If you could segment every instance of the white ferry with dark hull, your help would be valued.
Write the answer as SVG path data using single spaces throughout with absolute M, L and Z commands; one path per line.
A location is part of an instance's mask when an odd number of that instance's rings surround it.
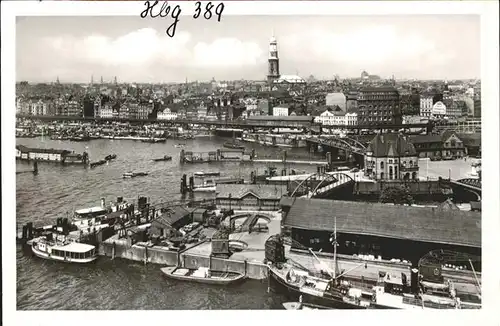
M 33 240 L 31 246 L 33 254 L 40 258 L 50 260 L 69 263 L 75 263 L 84 264 L 93 262 L 97 259 L 97 255 L 95 246 L 87 244 L 75 242 L 61 241 L 62 242 L 46 239 L 48 238 L 44 236 Z

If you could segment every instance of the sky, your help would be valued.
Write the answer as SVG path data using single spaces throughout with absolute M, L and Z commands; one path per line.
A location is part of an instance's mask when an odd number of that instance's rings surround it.
M 164 32 L 173 21 L 166 19 L 142 19 L 138 17 L 97 17 L 85 16 L 63 17 L 18 17 L 16 29 L 16 81 L 45 82 L 55 81 L 57 77 L 63 82 L 89 82 L 93 74 L 95 83 L 102 77 L 106 81 L 112 81 L 115 75 L 119 82 L 171 82 L 221 80 L 264 80 L 267 74 L 267 63 L 270 37 L 274 34 L 278 43 L 281 74 L 297 74 L 306 79 L 311 75 L 319 79 L 330 79 L 337 75 L 341 78 L 359 77 L 363 70 L 387 79 L 394 75 L 396 79 L 464 79 L 480 77 L 480 16 L 470 15 L 397 15 L 391 16 L 224 16 L 220 22 L 193 19 L 189 16 L 181 16 L 173 39 Z

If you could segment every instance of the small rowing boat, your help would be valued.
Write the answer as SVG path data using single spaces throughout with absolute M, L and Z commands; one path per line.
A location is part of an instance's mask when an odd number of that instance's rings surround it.
M 146 176 L 149 174 L 146 172 L 127 172 L 123 174 L 123 178 L 132 178 L 140 176 Z
M 167 139 L 165 138 L 149 138 L 147 139 L 143 139 L 142 142 L 149 143 L 165 143 Z
M 299 297 L 299 302 L 286 302 L 282 304 L 285 309 L 288 310 L 323 310 L 330 309 L 327 307 L 313 304 L 305 303 L 302 302 L 302 296 Z
M 210 284 L 217 285 L 228 285 L 233 284 L 244 279 L 246 277 L 243 274 L 234 272 L 212 271 L 205 267 L 201 267 L 197 269 L 191 269 L 174 266 L 175 267 L 165 267 L 160 269 L 166 277 L 172 279 L 183 281 L 190 281 L 200 283 Z

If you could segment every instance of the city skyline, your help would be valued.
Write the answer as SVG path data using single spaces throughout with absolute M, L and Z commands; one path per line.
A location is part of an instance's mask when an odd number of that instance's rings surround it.
M 44 82 L 55 81 L 57 77 L 63 82 L 89 82 L 92 74 L 96 83 L 103 75 L 108 82 L 117 76 L 119 82 L 161 83 L 216 79 L 221 80 L 265 80 L 267 73 L 269 38 L 274 34 L 278 42 L 281 74 L 297 74 L 304 78 L 312 75 L 320 79 L 331 78 L 335 75 L 345 78 L 359 77 L 363 69 L 382 78 L 433 79 L 471 79 L 480 77 L 480 45 L 479 16 L 471 15 L 399 16 L 245 16 L 244 22 L 239 16 L 225 16 L 221 23 L 203 22 L 182 17 L 174 39 L 164 34 L 169 22 L 132 17 L 22 17 L 17 20 L 16 59 L 17 81 Z

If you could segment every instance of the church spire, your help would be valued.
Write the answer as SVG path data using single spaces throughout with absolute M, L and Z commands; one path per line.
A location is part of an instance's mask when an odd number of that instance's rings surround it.
M 269 47 L 268 69 L 268 83 L 271 85 L 274 80 L 278 79 L 280 75 L 279 70 L 279 58 L 278 54 L 277 41 L 274 35 L 274 31 L 273 29 L 273 34 L 270 40 Z

